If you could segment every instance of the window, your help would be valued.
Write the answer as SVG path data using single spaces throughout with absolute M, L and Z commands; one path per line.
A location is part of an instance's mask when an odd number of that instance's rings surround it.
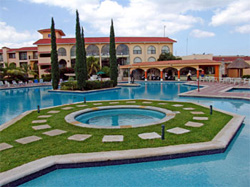
M 76 55 L 76 46 L 75 45 L 71 48 L 70 53 L 71 57 L 75 57 Z
M 27 52 L 19 52 L 19 60 L 27 60 Z
M 40 57 L 43 58 L 51 57 L 51 54 L 40 54 Z
M 9 58 L 14 59 L 12 58 L 16 58 L 15 53 L 9 53 Z
M 155 62 L 157 60 L 153 57 L 151 57 L 147 59 L 149 60 L 147 61 L 151 62 Z
M 162 55 L 164 53 L 169 53 L 170 51 L 169 47 L 167 46 L 163 46 L 161 51 Z
M 33 59 L 38 59 L 38 52 L 33 52 Z
M 41 65 L 41 69 L 47 69 L 51 68 L 51 65 Z
M 138 63 L 142 62 L 142 59 L 140 57 L 136 57 L 135 59 L 134 57 L 134 63 Z
M 107 44 L 103 46 L 101 50 L 101 52 L 102 56 L 109 56 L 109 44 Z
M 86 55 L 89 56 L 99 56 L 99 48 L 95 45 L 89 45 L 86 49 Z
M 153 46 L 149 46 L 147 52 L 149 54 L 156 54 L 156 48 Z
M 48 34 L 48 38 L 51 38 L 51 34 Z
M 142 51 L 140 46 L 135 46 L 133 50 L 133 54 L 142 54 Z
M 58 51 L 58 56 L 66 56 L 66 49 L 64 48 L 59 48 Z
M 119 55 L 129 55 L 129 50 L 128 46 L 124 44 L 120 44 L 117 48 L 116 50 L 116 54 Z
M 3 56 L 4 55 L 0 54 L 0 61 L 3 61 Z

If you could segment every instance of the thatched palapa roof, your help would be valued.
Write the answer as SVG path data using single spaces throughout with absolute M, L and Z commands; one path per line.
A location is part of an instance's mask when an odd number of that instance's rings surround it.
M 250 68 L 250 65 L 242 59 L 240 58 L 239 58 L 235 60 L 229 65 L 228 66 L 227 68 L 230 69 L 245 69 Z

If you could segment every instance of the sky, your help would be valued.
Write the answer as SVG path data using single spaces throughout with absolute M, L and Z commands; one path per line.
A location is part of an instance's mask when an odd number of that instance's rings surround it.
M 55 23 L 55 28 L 63 30 L 67 37 L 75 37 L 75 23 L 76 9 L 78 9 L 80 17 L 80 24 L 84 29 L 85 37 L 109 37 L 111 19 L 113 19 L 115 32 L 115 36 L 133 36 L 168 37 L 177 41 L 174 45 L 174 55 L 181 56 L 195 54 L 232 55 L 250 55 L 250 0 L 0 0 L 0 49 L 4 46 L 14 48 L 30 46 L 42 36 L 36 31 L 40 29 L 50 28 L 51 24 L 51 19 L 53 16 Z

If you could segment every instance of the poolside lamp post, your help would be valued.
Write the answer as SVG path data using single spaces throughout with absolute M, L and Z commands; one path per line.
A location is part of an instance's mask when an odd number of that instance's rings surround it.
M 213 109 L 212 105 L 210 105 L 210 115 L 212 115 Z
M 41 106 L 37 105 L 37 112 L 40 113 L 40 107 Z
M 162 134 L 161 139 L 164 140 L 165 138 L 165 125 L 160 126 L 162 127 Z

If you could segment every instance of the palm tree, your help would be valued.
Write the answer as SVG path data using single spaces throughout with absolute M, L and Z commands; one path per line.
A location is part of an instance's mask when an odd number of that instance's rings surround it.
M 96 74 L 100 69 L 99 61 L 98 59 L 93 57 L 93 56 L 89 57 L 87 59 L 87 70 L 89 78 L 92 74 Z
M 26 80 L 28 80 L 28 76 L 30 75 L 34 75 L 34 76 L 38 74 L 33 70 L 31 70 L 31 66 L 27 64 L 23 64 L 21 68 L 20 69 L 24 74 L 25 81 Z

